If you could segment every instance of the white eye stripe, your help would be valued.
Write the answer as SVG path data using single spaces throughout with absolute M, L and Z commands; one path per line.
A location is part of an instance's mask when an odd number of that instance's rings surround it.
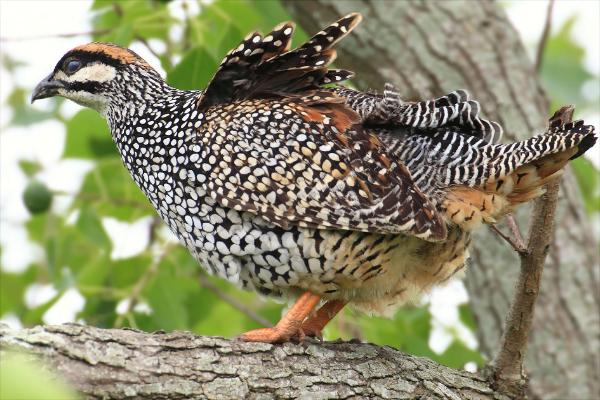
M 74 73 L 70 75 L 68 75 L 61 70 L 56 73 L 55 78 L 67 82 L 83 82 L 90 81 L 102 83 L 113 79 L 116 75 L 116 69 L 113 67 L 105 64 L 96 63 L 84 66 Z

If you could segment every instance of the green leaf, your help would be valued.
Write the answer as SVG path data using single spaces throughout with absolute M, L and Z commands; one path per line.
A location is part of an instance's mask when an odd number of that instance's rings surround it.
M 175 21 L 170 15 L 166 8 L 163 8 L 151 14 L 144 15 L 143 18 L 139 18 L 135 20 L 135 32 L 136 36 L 148 39 L 151 38 L 165 40 L 167 37 L 169 32 L 170 24 Z
M 134 32 L 133 28 L 132 23 L 124 23 L 114 29 L 112 33 L 111 41 L 122 46 L 127 46 L 131 43 L 134 38 Z
M 600 212 L 600 173 L 592 163 L 583 157 L 576 158 L 578 159 L 573 160 L 571 164 L 583 196 L 584 203 L 588 214 L 591 214 Z
M 584 48 L 574 41 L 572 31 L 577 17 L 571 17 L 564 24 L 557 33 L 551 36 L 546 45 L 541 71 L 541 77 L 545 87 L 548 91 L 554 103 L 553 108 L 566 104 L 576 104 L 580 110 L 589 105 L 589 100 L 582 95 L 582 86 L 589 80 L 593 78 L 597 80 L 598 78 L 588 72 L 584 67 L 583 61 L 585 54 Z
M 123 220 L 131 221 L 146 215 L 154 215 L 155 213 L 144 194 L 135 184 L 120 158 L 103 158 L 97 164 L 95 168 L 86 175 L 78 197 L 73 207 L 91 206 L 97 215 L 110 216 Z
M 111 1 L 95 1 L 92 7 L 92 9 L 97 11 L 92 19 L 92 25 L 95 32 L 100 32 L 107 31 L 107 33 L 97 33 L 93 35 L 93 41 L 109 41 L 111 37 L 111 32 L 114 27 L 119 25 L 120 19 L 120 15 L 117 11 L 119 7 Z
M 10 351 L 4 354 L 0 359 L 0 398 L 5 399 L 17 400 L 21 399 L 26 400 L 36 399 L 37 400 L 54 400 L 59 399 L 63 400 L 76 399 L 80 398 L 72 388 L 48 371 L 49 370 L 37 362 L 32 360 L 30 356 Z
M 52 106 L 50 111 L 39 111 L 32 107 L 29 100 L 31 95 L 30 91 L 23 88 L 16 87 L 7 98 L 7 105 L 12 108 L 13 113 L 9 125 L 28 125 L 46 120 L 50 118 L 54 118 L 58 116 L 58 112 L 57 111 L 61 100 L 55 98 L 45 101 L 50 101 Z
M 393 320 L 377 317 L 359 316 L 358 323 L 363 334 L 368 340 L 379 344 L 383 344 L 409 351 L 413 350 L 412 354 L 430 356 L 432 352 L 428 349 L 427 345 L 430 329 L 430 323 L 431 317 L 426 307 L 403 308 L 398 312 Z
M 219 14 L 227 16 L 227 21 L 236 26 L 241 31 L 248 32 L 252 30 L 261 30 L 261 25 L 263 25 L 264 19 L 262 15 L 252 6 L 252 3 L 246 0 L 231 0 L 227 1 L 216 1 L 213 5 Z
M 472 331 L 476 331 L 478 329 L 477 324 L 474 317 L 469 304 L 463 304 L 458 307 L 459 313 L 459 318 L 462 323 L 468 328 Z
M 97 246 L 106 248 L 110 250 L 111 245 L 108 237 L 97 214 L 89 207 L 83 207 L 80 211 L 79 217 L 77 221 L 77 227 L 90 242 Z
M 479 352 L 468 348 L 458 340 L 454 340 L 442 355 L 435 355 L 432 359 L 452 368 L 462 369 L 467 362 L 474 362 L 481 367 L 485 361 Z
M 180 89 L 191 90 L 200 89 L 206 87 L 216 70 L 218 65 L 214 58 L 202 47 L 196 47 L 187 53 L 183 58 L 180 63 L 175 66 L 167 75 L 167 82 L 171 85 Z
M 248 330 L 246 317 L 237 310 L 232 308 L 233 307 L 229 304 L 220 300 L 213 303 L 208 307 L 204 306 L 205 316 L 194 325 L 193 330 L 203 335 L 207 335 L 229 337 L 235 337 Z M 200 298 L 205 298 L 207 293 L 200 292 L 197 296 Z M 230 316 L 225 319 L 224 316 Z
M 108 8 L 112 8 L 114 1 L 112 0 L 94 0 L 91 7 L 91 10 L 97 11 L 98 10 L 102 10 Z
M 223 32 L 224 33 L 219 41 L 219 45 L 214 47 L 216 50 L 215 59 L 223 59 L 227 53 L 233 48 L 237 47 L 242 40 L 245 35 L 237 28 L 233 25 L 229 24 Z
M 26 66 L 27 64 L 14 58 L 6 52 L 2 52 L 0 55 L 0 60 L 2 67 L 8 71 L 8 72 L 12 73 L 16 71 L 20 68 Z
M 149 267 L 151 265 L 152 259 L 148 251 L 137 256 L 121 260 L 113 260 L 111 264 L 111 271 L 107 279 L 107 286 L 112 288 L 130 290 L 140 277 Z
M 45 313 L 57 302 L 64 293 L 63 291 L 59 291 L 55 296 L 46 303 L 32 309 L 28 309 L 22 317 L 22 321 L 25 326 L 30 326 L 43 324 L 42 318 Z
M 165 40 L 168 35 L 169 29 L 174 20 L 170 15 L 165 3 L 153 1 L 128 1 L 124 2 L 95 2 L 91 8 L 97 11 L 93 21 L 94 30 L 102 32 L 93 37 L 97 40 L 113 42 L 126 47 L 137 37 L 142 37 L 146 39 L 156 38 Z
M 1 270 L 0 271 L 0 317 L 7 313 L 11 312 L 18 316 L 21 315 L 27 311 L 24 301 L 24 296 L 26 288 L 36 279 L 36 268 L 29 267 L 24 273 L 7 273 Z
M 162 267 L 155 278 L 145 291 L 145 296 L 148 300 L 153 311 L 152 318 L 159 327 L 166 330 L 189 329 L 189 320 L 188 311 L 185 305 L 186 299 L 189 294 L 190 280 L 174 275 L 172 270 Z
M 116 310 L 118 302 L 117 300 L 106 295 L 107 292 L 101 292 L 103 294 L 86 297 L 86 302 L 84 308 L 78 316 L 85 320 L 87 324 L 94 326 L 106 328 L 110 328 L 114 327 L 114 324 L 117 317 Z
M 90 258 L 87 263 L 82 266 L 79 271 L 76 278 L 78 287 L 82 287 L 82 293 L 87 288 L 94 287 L 99 288 L 103 287 L 111 273 L 115 273 L 111 261 L 108 257 L 109 253 L 104 253 L 97 257 Z
M 26 224 L 26 227 L 28 232 L 29 238 L 40 243 L 45 242 L 46 238 L 46 227 L 49 219 L 53 219 L 57 217 L 52 214 L 38 214 L 32 216 Z
M 21 160 L 19 160 L 19 165 L 21 169 L 28 177 L 32 177 L 39 172 L 42 168 L 42 167 L 39 162 L 35 161 Z
M 118 154 L 105 121 L 97 112 L 90 109 L 84 109 L 79 112 L 66 124 L 67 132 L 65 147 L 63 157 L 90 158 L 95 158 L 108 156 L 115 158 Z
M 288 21 L 292 19 L 290 15 L 283 7 L 279 0 L 252 0 L 249 5 L 262 16 L 263 22 L 263 28 L 265 32 L 281 22 Z M 295 35 L 299 34 L 297 29 Z

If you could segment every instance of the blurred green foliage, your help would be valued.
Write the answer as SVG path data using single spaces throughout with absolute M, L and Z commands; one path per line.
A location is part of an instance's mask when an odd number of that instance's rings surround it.
M 540 74 L 545 88 L 551 96 L 553 109 L 565 104 L 576 104 L 579 111 L 593 106 L 589 99 L 582 94 L 582 86 L 591 79 L 599 79 L 584 68 L 585 49 L 573 40 L 572 33 L 573 27 L 576 21 L 575 17 L 571 17 L 565 23 L 548 41 L 545 48 Z
M 18 87 L 8 100 L 14 112 L 10 125 L 25 125 L 48 119 L 58 119 L 65 123 L 66 139 L 63 158 L 91 159 L 94 163 L 68 213 L 59 215 L 49 212 L 33 215 L 26 225 L 30 238 L 42 246 L 46 256 L 43 262 L 33 265 L 21 274 L 1 273 L 0 314 L 13 313 L 26 325 L 40 324 L 44 314 L 67 289 L 74 287 L 85 297 L 85 306 L 76 318 L 100 327 L 135 327 L 149 331 L 181 329 L 209 335 L 234 336 L 246 330 L 260 327 L 263 320 L 273 323 L 280 318 L 282 305 L 262 299 L 257 294 L 240 291 L 222 280 L 206 276 L 192 257 L 180 246 L 168 243 L 160 233 L 160 223 L 153 223 L 149 247 L 139 255 L 119 260 L 111 260 L 112 243 L 103 226 L 102 219 L 108 217 L 128 222 L 156 214 L 125 170 L 103 119 L 93 111 L 84 108 L 67 121 L 58 112 L 62 99 L 55 99 L 49 112 L 34 112 L 27 104 L 28 91 Z M 197 89 L 205 86 L 226 52 L 237 45 L 246 33 L 254 30 L 267 31 L 279 22 L 291 19 L 276 0 L 216 1 L 201 6 L 201 12 L 195 15 L 188 10 L 183 21 L 172 17 L 166 2 L 149 0 L 120 2 L 97 0 L 92 5 L 93 40 L 110 41 L 127 47 L 134 41 L 143 44 L 156 54 L 170 84 L 183 89 Z M 481 365 L 483 360 L 479 353 L 470 349 L 456 336 L 444 354 L 437 354 L 429 348 L 428 341 L 432 327 L 430 312 L 423 306 L 402 309 L 394 319 L 372 318 L 345 311 L 326 329 L 325 338 L 358 337 L 371 342 L 390 345 L 417 355 L 427 356 L 448 366 L 461 368 L 469 360 Z M 580 86 L 592 77 L 581 66 L 582 51 L 570 40 L 570 21 L 549 43 L 542 75 L 554 99 L 560 103 L 589 104 L 580 95 Z M 575 168 L 590 212 L 598 212 L 598 188 L 597 173 L 588 161 L 580 161 Z M 32 282 L 51 283 L 58 292 L 46 303 L 30 309 L 24 303 L 25 290 Z M 33 162 L 21 162 L 21 169 L 33 180 L 41 168 Z M 461 321 L 474 332 L 476 327 L 468 307 L 460 308 Z M 10 71 L 16 71 L 21 64 L 5 55 L 2 60 Z M 169 34 L 175 26 L 183 31 L 182 39 L 175 39 Z M 298 28 L 294 43 L 307 39 L 307 35 Z M 130 305 L 117 313 L 117 305 L 127 298 Z M 565 52 L 573 53 L 573 57 L 563 57 Z M 146 310 L 139 304 L 148 304 Z
M 7 352 L 3 354 L 0 360 L 0 399 L 13 400 L 30 400 L 34 399 L 39 400 L 76 400 L 81 397 L 64 383 L 28 356 L 18 353 Z
M 551 111 L 557 110 L 560 106 L 571 104 L 576 105 L 576 111 L 579 115 L 586 110 L 600 112 L 598 108 L 599 98 L 591 99 L 584 95 L 584 85 L 600 87 L 600 77 L 589 72 L 584 66 L 585 49 L 574 40 L 572 31 L 577 19 L 572 15 L 549 39 L 546 45 L 540 75 L 545 88 L 551 97 Z M 577 179 L 582 191 L 584 203 L 588 213 L 600 213 L 600 174 L 589 160 L 581 157 L 571 163 Z

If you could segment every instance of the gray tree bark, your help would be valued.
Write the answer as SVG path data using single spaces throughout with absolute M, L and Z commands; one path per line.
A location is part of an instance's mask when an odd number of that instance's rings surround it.
M 327 0 L 301 1 L 283 0 L 287 8 L 307 32 L 316 32 L 342 15 L 356 11 L 361 12 L 365 18 L 362 24 L 337 46 L 340 55 L 335 65 L 356 71 L 355 85 L 363 89 L 382 90 L 385 81 L 395 84 L 407 99 L 426 99 L 438 96 L 459 88 L 467 89 L 480 104 L 488 117 L 501 123 L 505 129 L 505 140 L 519 140 L 543 131 L 549 114 L 549 102 L 518 36 L 500 5 L 489 1 L 337 1 Z M 567 170 L 561 189 L 554 242 L 546 263 L 525 364 L 530 378 L 530 396 L 543 398 L 597 398 L 600 388 L 600 277 L 598 248 L 582 204 L 579 190 L 572 174 Z M 489 230 L 481 229 L 473 239 L 471 267 L 467 271 L 466 285 L 471 299 L 471 307 L 478 323 L 478 336 L 481 350 L 491 359 L 497 347 L 520 265 L 517 254 Z M 522 231 L 526 233 L 531 207 L 522 207 L 516 215 Z M 544 15 L 531 17 L 543 19 Z
M 77 325 L 48 326 L 14 331 L 0 324 L 0 348 L 2 352 L 24 350 L 41 358 L 80 392 L 90 399 L 255 399 L 319 399 L 338 398 L 351 399 L 370 398 L 397 399 L 401 398 L 507 400 L 506 396 L 496 392 L 483 378 L 478 375 L 441 366 L 428 359 L 407 355 L 391 348 L 362 343 L 338 342 L 273 345 L 260 343 L 243 343 L 215 337 L 199 337 L 187 332 L 149 333 L 132 330 L 106 329 Z

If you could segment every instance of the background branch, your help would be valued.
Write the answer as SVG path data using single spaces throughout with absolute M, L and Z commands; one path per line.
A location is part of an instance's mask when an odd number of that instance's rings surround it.
M 65 33 L 46 35 L 37 35 L 18 37 L 0 37 L 0 42 L 14 42 L 21 41 L 38 40 L 52 38 L 69 38 L 81 36 L 88 36 L 103 35 L 111 32 L 111 29 L 100 29 L 98 30 L 93 30 L 85 32 Z
M 235 298 L 222 290 L 211 282 L 204 271 L 200 271 L 198 280 L 202 287 L 212 292 L 223 301 L 224 301 L 248 317 L 262 326 L 266 327 L 274 325 L 271 322 L 261 316 L 250 308 L 246 306 Z
M 537 47 L 536 56 L 534 64 L 535 69 L 538 73 L 540 71 L 543 61 L 543 57 L 546 46 L 547 41 L 551 30 L 552 14 L 554 5 L 554 0 L 549 0 L 548 5 L 545 23 L 539 43 Z

